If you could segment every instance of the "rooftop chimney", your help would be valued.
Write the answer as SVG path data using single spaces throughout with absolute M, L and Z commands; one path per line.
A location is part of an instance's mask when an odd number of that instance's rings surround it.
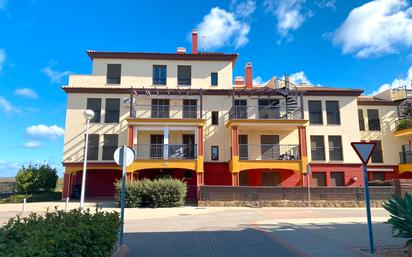
M 186 48 L 182 47 L 178 47 L 177 50 L 177 54 L 185 54 L 186 52 Z
M 237 86 L 244 86 L 244 77 L 242 76 L 236 76 L 235 79 L 234 85 Z
M 198 33 L 197 29 L 193 29 L 192 32 L 192 54 L 198 54 Z
M 246 88 L 251 88 L 253 87 L 253 83 L 252 68 L 252 63 L 250 62 L 249 61 L 246 65 L 245 70 L 245 82 Z

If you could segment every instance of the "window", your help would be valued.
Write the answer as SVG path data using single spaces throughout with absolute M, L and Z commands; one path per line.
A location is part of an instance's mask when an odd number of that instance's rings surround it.
M 371 140 L 370 142 L 376 143 L 376 146 L 373 152 L 372 151 L 371 159 L 372 163 L 383 163 L 383 158 L 382 145 L 381 141 L 375 140 L 376 141 Z
M 312 175 L 312 186 L 315 187 L 326 186 L 326 172 L 313 172 Z
M 100 123 L 101 109 L 101 99 L 99 98 L 87 98 L 87 108 L 88 110 L 92 110 L 94 112 L 94 116 L 93 119 L 90 120 L 91 123 Z
M 105 112 L 105 123 L 117 123 L 119 122 L 120 106 L 120 99 L 108 99 L 110 98 L 106 99 Z
M 323 124 L 322 112 L 322 108 L 321 101 L 308 101 L 309 113 L 309 118 L 310 124 Z
M 151 112 L 151 117 L 154 118 L 169 118 L 170 116 L 170 100 L 168 99 L 152 99 Z
M 359 109 L 358 111 L 359 127 L 361 131 L 364 131 L 365 129 L 364 119 L 363 114 L 363 110 Z
M 192 179 L 193 178 L 193 174 L 192 171 L 185 171 L 184 174 L 184 178 L 187 179 Z
M 311 144 L 311 159 L 314 160 L 325 160 L 325 156 L 324 137 L 322 136 L 310 136 Z
M 368 126 L 370 131 L 379 131 L 381 130 L 380 126 L 379 111 L 376 109 L 369 109 L 367 110 L 368 120 Z
M 153 81 L 153 85 L 166 85 L 167 79 L 167 66 L 165 65 L 153 65 L 153 73 L 152 77 Z
M 106 134 L 104 135 L 103 154 L 103 160 L 113 160 L 114 158 L 114 153 L 118 146 L 118 135 L 116 134 Z
M 329 160 L 335 160 L 342 161 L 343 159 L 342 141 L 341 136 L 328 136 L 329 148 Z
M 247 100 L 243 99 L 241 100 L 235 100 L 234 103 L 234 109 L 233 109 L 231 114 L 232 118 L 239 119 L 247 119 Z
M 185 65 L 178 65 L 177 75 L 178 81 L 178 85 L 191 85 L 191 66 Z
M 258 105 L 259 119 L 279 119 L 280 117 L 280 113 L 279 100 L 277 99 L 261 99 L 263 100 L 258 100 Z
M 121 64 L 107 64 L 107 68 L 106 81 L 107 84 L 120 84 L 121 80 Z
M 99 135 L 97 134 L 89 134 L 88 137 L 88 145 L 87 160 L 98 160 L 99 139 Z
M 339 125 L 340 123 L 340 117 L 339 102 L 337 101 L 326 101 L 327 122 L 327 124 L 334 124 Z
M 345 185 L 344 180 L 344 172 L 331 172 L 330 175 L 330 180 L 331 186 L 343 186 Z
M 211 114 L 212 121 L 212 125 L 218 125 L 219 123 L 219 115 L 218 111 L 212 111 Z
M 218 73 L 216 72 L 212 72 L 211 75 L 211 85 L 213 86 L 217 86 L 218 84 Z
M 211 159 L 214 160 L 219 160 L 219 147 L 217 146 L 211 146 Z
M 373 180 L 376 180 L 385 181 L 385 173 L 383 172 L 373 172 L 372 175 Z
M 197 118 L 197 100 L 195 99 L 187 99 L 183 100 L 183 118 Z
M 262 175 L 262 186 L 279 186 L 281 182 L 280 179 L 280 173 L 278 172 L 263 172 Z

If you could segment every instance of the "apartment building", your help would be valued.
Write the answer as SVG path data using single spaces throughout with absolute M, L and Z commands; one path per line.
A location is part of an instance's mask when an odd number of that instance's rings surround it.
M 70 75 L 68 85 L 62 88 L 67 94 L 67 106 L 63 164 L 65 168 L 63 197 L 74 196 L 80 189 L 84 154 L 86 123 L 82 113 L 87 109 L 93 110 L 95 115 L 91 122 L 89 133 L 86 197 L 111 197 L 114 193 L 113 183 L 121 177 L 121 170 L 113 162 L 113 153 L 118 146 L 127 145 L 134 149 L 137 159 L 127 168 L 127 180 L 169 176 L 186 181 L 189 187 L 188 198 L 196 199 L 197 187 L 201 185 L 268 186 L 299 187 L 307 185 L 304 178 L 308 163 L 311 171 L 310 178 L 312 186 L 362 186 L 362 175 L 360 162 L 349 143 L 355 141 L 374 141 L 378 144 L 369 167 L 370 179 L 384 180 L 401 176 L 411 178 L 412 164 L 410 145 L 410 135 L 412 131 L 399 125 L 399 111 L 409 107 L 407 95 L 381 94 L 374 97 L 362 97 L 363 89 L 319 87 L 292 84 L 288 78 L 273 78 L 264 85 L 253 85 L 253 68 L 251 63 L 246 63 L 244 76 L 233 77 L 233 69 L 238 58 L 237 54 L 202 52 L 197 51 L 197 31 L 192 31 L 192 53 L 181 47 L 174 53 L 162 53 L 86 51 L 92 62 L 92 75 Z

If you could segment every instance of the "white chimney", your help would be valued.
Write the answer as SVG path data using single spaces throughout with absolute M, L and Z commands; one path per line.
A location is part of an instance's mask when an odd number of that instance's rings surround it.
M 186 48 L 184 47 L 178 47 L 177 50 L 177 54 L 185 54 L 186 52 Z

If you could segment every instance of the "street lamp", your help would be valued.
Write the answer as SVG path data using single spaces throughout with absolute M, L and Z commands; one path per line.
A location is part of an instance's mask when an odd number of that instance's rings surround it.
M 87 161 L 88 143 L 89 125 L 91 118 L 92 120 L 94 116 L 94 112 L 91 110 L 85 110 L 83 114 L 85 119 L 86 119 L 86 133 L 85 140 L 84 159 L 83 169 L 82 178 L 81 194 L 80 203 L 80 208 L 82 209 L 84 205 L 85 190 L 86 184 L 86 177 Z

